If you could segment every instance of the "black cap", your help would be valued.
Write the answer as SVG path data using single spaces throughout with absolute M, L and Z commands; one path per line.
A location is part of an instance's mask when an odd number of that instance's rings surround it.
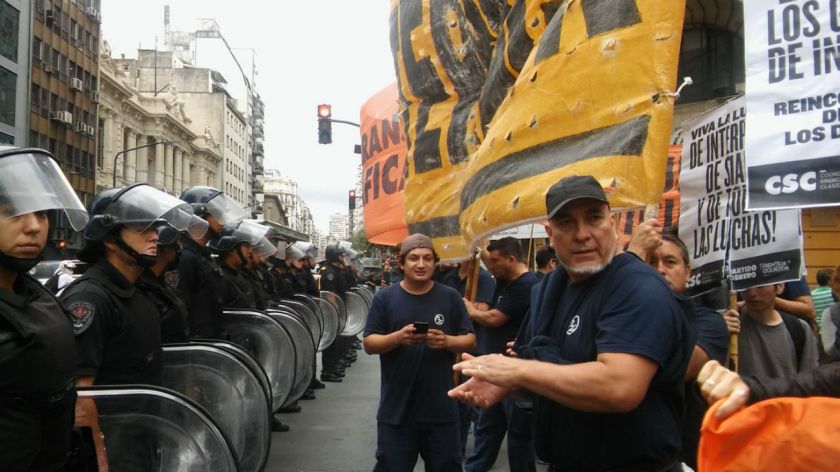
M 547 218 L 552 219 L 562 207 L 574 200 L 587 198 L 597 200 L 609 204 L 605 194 L 600 184 L 591 176 L 570 176 L 562 179 L 551 187 L 546 195 L 546 200 Z

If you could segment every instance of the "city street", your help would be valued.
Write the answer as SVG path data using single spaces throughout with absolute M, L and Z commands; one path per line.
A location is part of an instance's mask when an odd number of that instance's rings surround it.
M 266 472 L 364 472 L 373 470 L 376 439 L 376 425 L 375 418 L 379 396 L 379 358 L 359 351 L 359 359 L 348 371 L 343 383 L 328 383 L 326 389 L 316 391 L 317 400 L 301 402 L 303 409 L 300 413 L 283 415 L 282 420 L 291 426 L 291 431 L 283 433 L 273 433 L 271 452 Z M 503 443 L 496 466 L 491 470 L 497 472 L 508 471 L 506 447 Z M 418 461 L 415 471 L 424 471 L 422 460 Z

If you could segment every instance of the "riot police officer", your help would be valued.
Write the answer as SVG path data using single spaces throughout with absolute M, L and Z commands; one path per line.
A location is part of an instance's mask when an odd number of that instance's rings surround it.
M 52 471 L 64 469 L 70 447 L 76 394 L 73 384 L 75 350 L 71 320 L 57 300 L 27 273 L 41 259 L 49 231 L 48 211 L 61 210 L 75 230 L 81 230 L 87 221 L 87 213 L 53 158 L 44 151 L 32 149 L 0 148 L 0 471 Z
M 321 273 L 321 290 L 333 292 L 345 301 L 348 288 L 347 281 L 344 271 L 344 249 L 336 244 L 327 247 L 325 251 L 326 264 Z M 344 370 L 348 364 L 342 360 L 345 352 L 346 340 L 341 336 L 337 336 L 334 342 L 328 347 L 322 351 L 322 367 L 321 380 L 325 382 L 340 382 L 344 376 Z
M 203 186 L 196 186 L 185 190 L 179 197 L 192 206 L 196 216 L 206 219 L 210 227 L 206 235 L 199 238 L 186 237 L 182 238 L 183 250 L 178 266 L 177 284 L 178 292 L 187 307 L 190 332 L 193 337 L 212 338 L 221 338 L 218 322 L 223 305 L 221 297 L 223 291 L 220 270 L 206 247 L 209 240 L 219 237 L 224 224 L 234 225 L 248 215 L 235 201 L 216 188 Z
M 224 308 L 265 309 L 264 300 L 257 300 L 253 285 L 240 274 L 241 270 L 247 267 L 253 249 L 263 238 L 268 231 L 267 227 L 247 221 L 242 221 L 233 225 L 229 224 L 223 227 L 220 236 L 208 242 L 208 248 L 214 253 L 219 255 L 222 272 L 223 285 L 222 302 Z
M 276 304 L 280 297 L 275 297 L 273 290 L 267 289 L 266 273 L 262 270 L 265 266 L 267 259 L 279 250 L 264 236 L 256 245 L 252 247 L 248 258 L 245 265 L 240 272 L 243 278 L 251 284 L 256 298 L 256 305 L 257 309 L 264 310 L 271 306 Z
M 120 189 L 105 190 L 96 196 L 90 207 L 91 218 L 84 229 L 85 245 L 78 255 L 81 260 L 93 265 L 85 274 L 67 287 L 61 296 L 61 300 L 74 316 L 73 325 L 76 337 L 77 357 L 77 385 L 108 384 L 159 384 L 161 371 L 160 358 L 161 333 L 159 313 L 155 306 L 135 285 L 143 271 L 156 263 L 158 248 L 158 226 L 166 224 L 200 238 L 207 230 L 207 222 L 193 217 L 190 205 L 143 183 L 139 183 Z
M 158 238 L 158 252 L 155 264 L 143 271 L 136 285 L 154 304 L 160 315 L 162 343 L 181 343 L 189 341 L 189 330 L 186 305 L 176 292 L 178 271 L 176 271 L 181 251 L 180 232 L 169 225 L 162 225 L 157 228 Z
M 313 272 L 316 266 L 316 259 L 318 251 L 318 248 L 312 244 L 301 243 L 305 252 L 305 256 L 303 260 L 303 268 L 300 278 L 305 288 L 305 293 L 311 296 L 316 297 L 320 296 L 320 293 L 317 280 L 315 278 Z

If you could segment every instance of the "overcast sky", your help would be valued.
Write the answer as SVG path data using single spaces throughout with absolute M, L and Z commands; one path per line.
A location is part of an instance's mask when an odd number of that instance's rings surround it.
M 333 124 L 333 145 L 317 144 L 316 106 L 320 103 L 331 103 L 334 118 L 358 122 L 360 108 L 366 99 L 395 80 L 388 36 L 389 0 L 317 0 L 273 2 L 253 0 L 146 0 L 142 2 L 128 2 L 121 0 L 102 0 L 102 37 L 108 41 L 115 56 L 136 57 L 137 47 L 153 49 L 157 35 L 159 47 L 163 47 L 163 23 L 164 5 L 170 5 L 172 29 L 193 31 L 198 18 L 215 18 L 232 48 L 255 48 L 258 73 L 255 82 L 266 107 L 265 167 L 277 169 L 298 182 L 300 195 L 310 207 L 317 227 L 326 232 L 330 213 L 347 212 L 347 191 L 355 186 L 360 156 L 353 153 L 353 147 L 360 142 L 358 128 Z

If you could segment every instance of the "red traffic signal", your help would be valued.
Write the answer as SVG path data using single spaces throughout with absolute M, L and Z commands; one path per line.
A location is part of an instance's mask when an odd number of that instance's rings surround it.
M 354 210 L 356 205 L 356 199 L 355 190 L 349 190 L 349 208 L 350 210 Z
M 317 106 L 317 114 L 319 118 L 330 118 L 331 116 L 331 105 L 327 104 L 321 104 Z

